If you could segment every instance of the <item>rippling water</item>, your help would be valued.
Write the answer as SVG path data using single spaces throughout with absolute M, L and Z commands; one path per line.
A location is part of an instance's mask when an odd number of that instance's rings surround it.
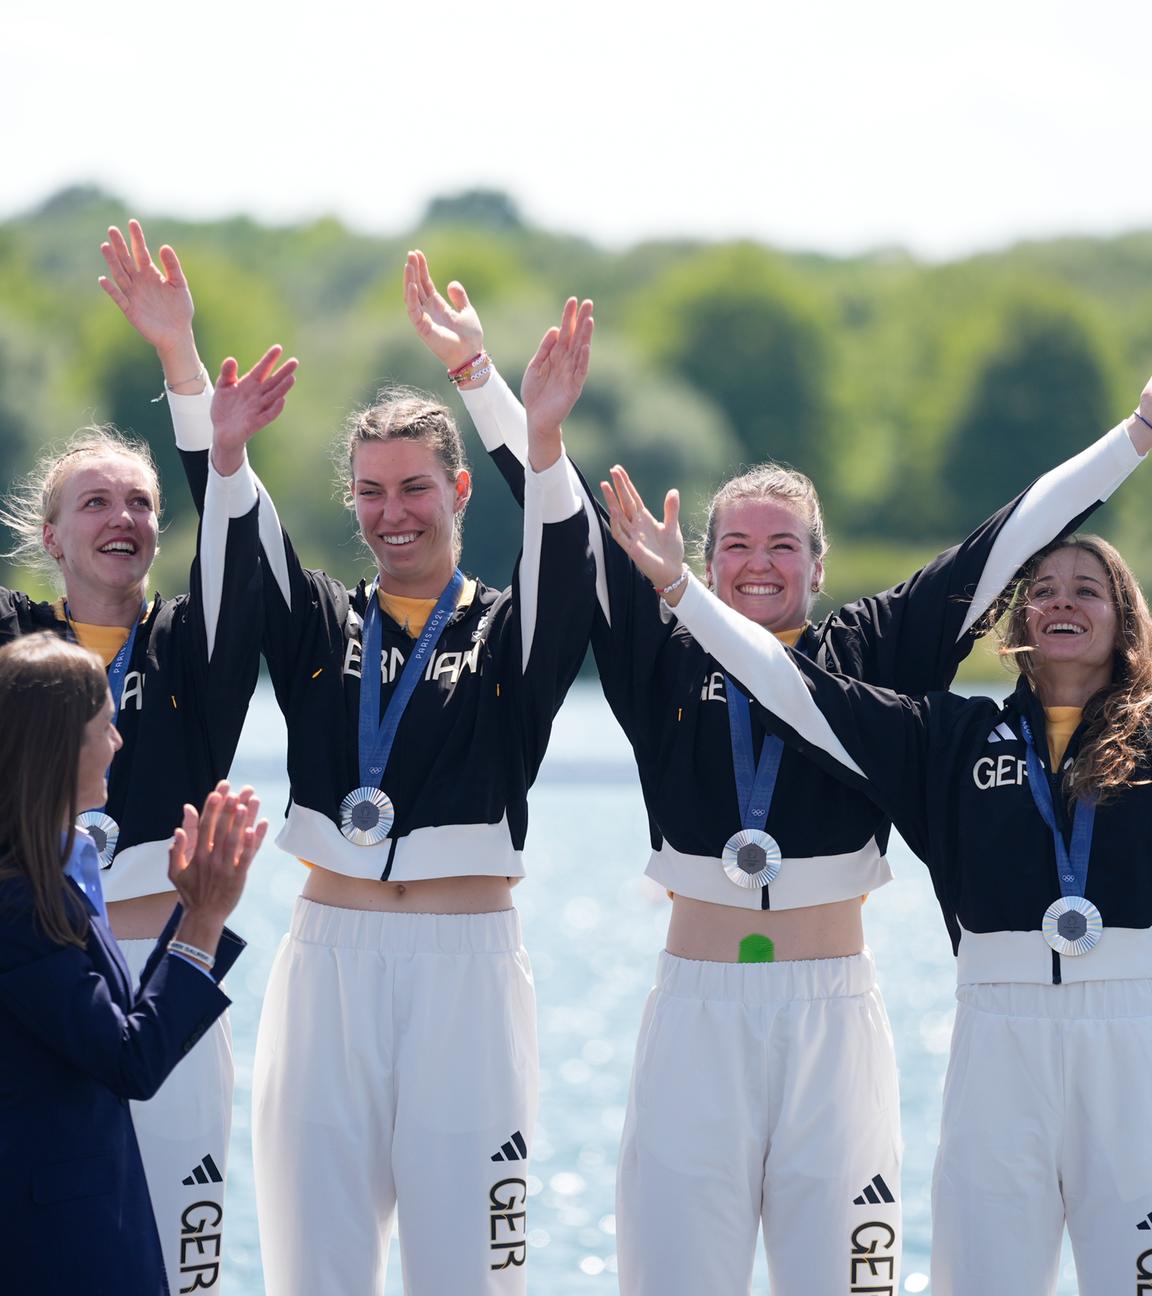
M 537 983 L 542 1071 L 540 1122 L 536 1132 L 529 1212 L 529 1290 L 546 1296 L 615 1291 L 614 1167 L 636 1032 L 667 922 L 669 902 L 642 874 L 648 852 L 646 820 L 628 746 L 594 684 L 577 686 L 558 718 L 547 762 L 531 797 L 531 825 L 526 852 L 529 877 L 515 890 Z M 864 917 L 895 1033 L 901 1072 L 905 1154 L 903 1183 L 905 1218 L 904 1292 L 925 1293 L 928 1289 L 929 1186 L 952 1017 L 954 965 L 944 927 L 923 866 L 895 839 L 890 856 L 898 881 L 868 899 Z M 234 925 L 250 944 L 230 983 L 237 1083 L 229 1182 L 225 1291 L 230 1296 L 257 1296 L 262 1290 L 249 1142 L 251 1067 L 260 1002 L 271 961 L 302 881 L 302 868 L 269 842 L 258 860 Z M 270 689 L 263 683 L 253 704 L 233 773 L 236 781 L 254 783 L 275 826 L 289 795 L 283 767 L 284 729 Z M 385 1296 L 400 1296 L 399 1253 L 393 1246 Z M 1061 1267 L 1060 1296 L 1073 1296 L 1077 1288 L 1067 1252 Z M 752 1286 L 757 1296 L 770 1293 L 762 1256 Z

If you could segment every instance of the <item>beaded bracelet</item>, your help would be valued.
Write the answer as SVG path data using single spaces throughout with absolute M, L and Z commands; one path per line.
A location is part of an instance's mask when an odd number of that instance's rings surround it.
M 669 594 L 674 592 L 686 583 L 689 577 L 689 571 L 686 565 L 682 570 L 680 576 L 674 581 L 665 587 L 656 589 L 657 594 L 662 598 L 666 598 Z
M 174 939 L 169 941 L 167 947 L 170 952 L 181 955 L 204 966 L 206 970 L 210 971 L 214 968 L 215 956 L 189 943 Z
M 448 372 L 449 381 L 455 386 L 459 386 L 463 383 L 477 380 L 486 377 L 491 373 L 492 365 L 491 359 L 485 352 L 481 352 L 459 368 Z
M 461 374 L 474 365 L 483 357 L 484 352 L 480 351 L 456 368 L 449 370 L 448 373 L 449 378 L 452 379 Z

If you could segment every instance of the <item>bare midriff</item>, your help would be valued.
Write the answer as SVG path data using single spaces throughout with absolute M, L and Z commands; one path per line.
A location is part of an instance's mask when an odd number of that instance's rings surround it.
M 116 940 L 139 939 L 155 939 L 161 934 L 178 900 L 177 894 L 173 889 L 165 892 L 107 903 L 109 923 Z
M 752 934 L 768 937 L 774 946 L 774 962 L 844 957 L 860 953 L 864 947 L 860 897 L 816 906 L 783 910 L 750 910 L 696 900 L 676 894 L 665 948 L 673 955 L 691 960 L 739 963 L 741 940 Z
M 513 908 L 510 879 L 502 876 L 459 876 L 396 882 L 354 878 L 314 865 L 309 871 L 302 894 L 307 900 L 338 908 L 375 911 L 441 914 L 466 914 L 504 911 Z

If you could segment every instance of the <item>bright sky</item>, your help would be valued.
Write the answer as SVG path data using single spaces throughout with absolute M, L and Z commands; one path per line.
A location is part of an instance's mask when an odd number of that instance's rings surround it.
M 366 3 L 332 0 L 298 9 L 239 0 L 172 3 L 7 0 L 0 24 L 0 101 L 4 171 L 0 218 L 31 207 L 63 184 L 92 180 L 124 196 L 134 211 L 202 217 L 243 212 L 279 223 L 331 212 L 366 231 L 399 231 L 413 225 L 429 196 L 484 184 L 509 190 L 532 221 L 619 246 L 648 236 L 750 236 L 785 246 L 845 252 L 894 243 L 937 257 L 1032 236 L 1152 227 L 1149 146 L 1152 136 L 1152 4 L 1144 0 L 971 0 L 943 7 L 926 0 L 663 3 L 621 0 Z

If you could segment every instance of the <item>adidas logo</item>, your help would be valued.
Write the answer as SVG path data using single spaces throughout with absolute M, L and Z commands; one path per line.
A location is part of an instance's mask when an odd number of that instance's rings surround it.
M 511 1139 L 503 1144 L 500 1151 L 490 1157 L 493 1162 L 507 1162 L 527 1159 L 527 1149 L 525 1141 L 520 1131 L 516 1131 L 511 1137 Z
M 1152 1212 L 1137 1224 L 1137 1229 L 1143 1231 L 1152 1231 Z
M 858 1205 L 886 1203 L 894 1203 L 894 1198 L 892 1194 L 881 1175 L 877 1174 L 864 1189 L 861 1195 L 853 1199 L 853 1204 Z
M 201 1163 L 196 1166 L 191 1174 L 182 1180 L 182 1184 L 186 1186 L 192 1186 L 196 1184 L 222 1183 L 223 1177 L 210 1154 L 204 1157 Z
M 1002 741 L 1018 742 L 1020 738 L 1010 729 L 1006 723 L 1000 722 L 990 733 L 987 740 L 990 743 Z

